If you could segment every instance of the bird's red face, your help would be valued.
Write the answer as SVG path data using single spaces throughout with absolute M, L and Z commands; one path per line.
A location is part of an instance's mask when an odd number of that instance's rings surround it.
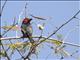
M 30 23 L 31 19 L 27 18 L 26 17 L 23 21 L 23 23 L 27 23 L 25 24 Z

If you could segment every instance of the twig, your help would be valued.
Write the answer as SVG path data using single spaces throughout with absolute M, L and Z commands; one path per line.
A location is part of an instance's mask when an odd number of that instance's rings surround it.
M 80 12 L 80 9 L 75 15 L 66 22 L 62 24 L 59 28 L 56 29 L 58 30 L 56 30 L 50 35 L 42 41 L 37 44 L 43 43 L 42 42 L 47 40 L 49 38 L 55 34 L 64 26 L 74 19 Z
M 23 58 L 24 58 L 18 49 L 16 47 L 16 49 L 21 56 Z M 12 44 L 11 40 L 9 40 L 11 44 Z
M 39 38 L 38 37 L 38 41 L 42 38 L 43 30 L 41 30 L 41 34 Z
M 55 34 L 56 34 L 57 30 L 58 31 L 64 26 L 74 19 L 76 16 L 80 11 L 80 9 L 75 15 L 66 22 L 61 25 L 61 26 L 50 35 L 42 41 L 39 42 L 36 46 L 33 47 L 37 48 L 35 47 L 37 46 L 48 39 L 49 38 Z M 25 58 L 26 59 L 31 55 L 32 51 L 31 50 Z M 70 45 L 72 45 L 71 43 Z M 33 50 L 33 49 L 32 48 L 32 50 Z
M 17 24 L 13 24 L 11 28 L 10 28 L 1 35 L 3 36 L 9 31 L 16 25 L 18 24 L 16 23 Z
M 32 60 L 30 58 L 31 54 L 33 54 L 36 47 L 37 46 L 32 46 L 31 45 L 30 50 L 27 55 L 24 59 L 24 60 L 29 59 L 27 60 Z
M 80 18 L 76 17 L 73 18 L 75 18 L 79 20 L 80 20 Z
M 70 46 L 80 47 L 80 45 L 75 44 L 68 42 L 63 42 L 52 38 L 48 38 L 49 41 L 50 40 L 54 40 L 64 43 L 62 44 L 72 45 Z M 0 38 L 0 40 L 12 40 L 17 39 L 21 39 L 21 37 L 8 37 L 6 38 Z M 43 37 L 40 38 L 44 38 L 40 41 L 46 42 L 43 40 L 47 38 L 48 37 L 43 36 Z M 34 36 L 31 38 L 39 38 L 38 36 Z
M 0 14 L 0 20 L 1 22 L 1 18 L 3 10 L 6 4 L 7 0 L 5 0 L 5 2 L 2 7 Z M 3 44 L 2 43 L 0 39 L 0 43 L 1 44 L 3 49 L 5 52 L 7 59 L 10 60 L 10 59 L 7 53 L 4 48 Z M 0 38 L 2 37 L 1 32 L 0 34 Z M 0 50 L 1 50 L 1 46 L 0 45 Z M 1 58 L 1 57 L 0 56 L 0 58 Z M 1 51 L 0 51 L 0 52 L 1 52 Z
M 8 60 L 10 60 L 10 59 L 6 51 L 5 50 L 3 45 L 1 41 L 1 43 L 2 47 L 5 52 L 5 54 Z M 0 50 L 0 52 L 1 52 L 1 51 Z
M 7 0 L 5 0 L 4 4 L 3 5 L 0 13 L 0 17 L 1 17 L 3 10 L 6 4 Z
M 25 19 L 26 17 L 26 10 L 27 6 L 26 8 L 27 4 L 26 2 L 25 7 Z

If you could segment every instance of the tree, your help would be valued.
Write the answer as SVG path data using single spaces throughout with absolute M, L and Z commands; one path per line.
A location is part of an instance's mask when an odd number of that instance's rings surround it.
M 4 23 L 2 24 L 0 29 L 2 30 L 1 32 L 0 45 L 1 49 L 0 50 L 0 56 L 1 56 L 0 58 L 3 59 L 11 60 L 15 60 L 14 58 L 18 59 L 19 60 L 36 60 L 34 59 L 38 60 L 39 56 L 44 55 L 46 56 L 45 59 L 48 60 L 50 55 L 53 54 L 52 56 L 55 57 L 56 55 L 59 60 L 68 57 L 79 59 L 78 56 L 75 55 L 77 54 L 79 54 L 80 45 L 79 44 L 75 44 L 74 42 L 74 44 L 70 42 L 66 42 L 65 40 L 69 38 L 67 37 L 70 37 L 70 34 L 74 34 L 71 32 L 78 30 L 78 28 L 79 30 L 79 25 L 77 25 L 74 27 L 73 26 L 75 25 L 73 24 L 72 23 L 72 21 L 76 21 L 74 23 L 80 20 L 78 17 L 78 16 L 80 12 L 80 10 L 76 11 L 74 15 L 71 16 L 73 17 L 71 17 L 65 22 L 56 27 L 56 28 L 54 27 L 54 29 L 52 27 L 52 30 L 48 30 L 49 33 L 48 33 L 45 32 L 44 34 L 45 29 L 47 30 L 50 27 L 46 25 L 49 24 L 51 25 L 49 26 L 52 26 L 53 27 L 50 23 L 49 22 L 50 20 L 52 23 L 53 19 L 52 20 L 52 21 L 48 18 L 44 18 L 37 16 L 32 15 L 34 14 L 30 14 L 28 15 L 34 19 L 34 20 L 32 24 L 32 25 L 35 29 L 33 29 L 33 32 L 35 32 L 31 38 L 33 38 L 35 42 L 35 43 L 32 44 L 29 40 L 30 39 L 24 38 L 24 40 L 21 36 L 20 30 L 21 28 L 20 29 L 21 20 L 25 18 L 24 17 L 23 15 L 27 16 L 28 14 L 28 10 L 27 12 L 28 8 L 26 7 L 28 2 L 27 2 L 25 6 L 24 8 L 19 15 L 19 17 L 18 22 L 15 18 L 12 22 L 12 20 L 10 21 L 14 24 L 10 25 L 9 25 L 7 21 L 8 26 L 5 25 L 6 26 L 2 26 L 5 24 Z M 1 22 L 2 20 L 3 22 L 2 17 L 4 17 L 4 13 L 3 15 L 1 14 L 5 11 L 2 11 L 5 9 L 6 5 L 6 2 L 8 2 L 7 4 L 12 3 L 7 1 L 3 2 L 2 0 L 3 5 L 1 6 L 2 8 L 0 14 Z M 64 26 L 68 25 L 68 27 L 72 28 L 71 27 L 72 27 L 74 28 L 73 29 L 69 29 L 71 30 L 67 31 L 67 36 L 66 34 L 64 38 L 63 39 L 64 34 L 62 34 L 60 30 L 62 30 L 62 28 L 65 29 L 67 29 L 62 27 L 66 27 Z M 36 24 L 37 21 L 38 28 L 36 27 L 33 26 L 35 26 L 34 23 Z M 15 37 L 11 37 L 14 36 L 15 31 L 17 33 L 18 33 Z M 16 58 L 16 56 L 17 55 L 20 57 Z M 11 36 L 10 36 L 12 32 L 13 35 Z M 50 54 L 47 53 L 49 50 Z M 72 26 L 69 25 L 68 24 L 72 24 Z M 71 47 L 71 51 L 69 51 L 70 49 Z M 14 4 L 17 3 L 16 1 Z M 48 22 L 47 24 L 46 21 L 48 21 Z M 37 30 L 38 32 L 36 35 Z M 48 28 L 45 28 L 46 26 Z M 73 38 L 73 37 L 71 38 L 72 40 Z M 46 53 L 46 54 L 43 53 L 47 52 Z M 21 3 L 23 2 L 18 2 Z M 23 16 L 22 18 L 20 17 Z M 51 33 L 49 32 L 52 31 Z M 40 53 L 42 52 L 43 54 Z M 39 25 L 38 23 L 39 21 Z M 78 27 L 77 29 L 76 27 L 77 27 Z M 64 30 L 63 32 L 65 32 Z M 48 36 L 46 35 L 48 34 Z M 74 37 L 75 35 L 76 35 L 75 33 Z M 6 38 L 5 36 L 6 34 Z M 44 50 L 45 48 L 45 52 Z M 36 59 L 35 57 L 36 55 Z M 73 56 L 77 56 L 75 57 Z M 16 10 L 16 7 L 15 8 Z M 54 36 L 56 37 L 53 37 Z M 49 21 L 48 20 L 49 19 Z

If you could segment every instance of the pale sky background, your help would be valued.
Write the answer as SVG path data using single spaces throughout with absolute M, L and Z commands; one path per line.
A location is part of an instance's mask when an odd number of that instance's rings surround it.
M 49 36 L 55 29 L 68 20 L 79 10 L 79 4 L 80 2 L 76 1 L 77 2 L 73 1 L 75 2 L 68 1 L 70 2 L 66 1 L 28 1 L 27 4 L 28 2 L 27 9 L 27 13 L 28 17 L 29 17 L 33 18 L 31 16 L 28 15 L 32 14 L 36 16 L 41 16 L 45 18 L 47 18 L 47 20 L 45 21 L 40 21 L 36 19 L 32 18 L 34 19 L 32 20 L 33 32 L 33 36 L 35 35 L 39 36 L 40 34 L 40 32 L 38 28 L 37 29 L 37 24 L 40 24 L 45 23 L 45 28 L 43 34 L 43 36 Z M 18 17 L 20 13 L 24 8 L 26 2 L 24 1 L 9 1 L 7 2 L 2 15 L 1 20 L 1 26 L 10 25 L 12 25 L 14 17 L 16 17 L 16 21 L 18 21 Z M 70 42 L 75 44 L 79 44 L 79 27 L 76 25 L 79 25 L 79 20 L 77 19 L 73 19 L 73 21 L 72 21 L 66 25 L 60 30 L 56 33 L 61 34 L 62 34 L 62 35 L 65 40 L 65 42 Z M 32 60 L 39 60 L 37 59 L 41 60 L 45 60 L 45 58 L 46 58 L 48 54 L 50 54 L 47 60 L 60 60 L 59 58 L 61 57 L 57 57 L 55 53 L 54 55 L 54 50 L 53 53 L 51 49 L 50 51 L 50 48 L 46 46 L 43 47 L 45 48 L 41 48 L 41 52 L 39 53 L 39 57 L 40 58 L 36 59 L 36 57 L 32 56 Z M 71 53 L 76 50 L 78 49 L 76 48 L 71 46 L 67 46 L 65 49 L 70 53 Z M 13 31 L 9 31 L 6 35 L 10 37 L 12 37 L 16 35 L 15 33 L 17 32 Z M 17 53 L 19 52 L 15 52 L 15 54 L 13 55 L 11 60 L 17 60 L 15 59 L 20 57 L 21 56 Z M 69 57 L 62 59 L 65 60 L 77 60 L 75 59 L 78 54 L 75 54 L 77 55 L 73 58 L 74 57 Z M 18 36 L 21 36 L 22 35 L 20 31 L 18 32 Z M 65 37 L 69 32 L 68 38 L 67 36 L 67 39 L 65 39 Z M 51 37 L 57 39 L 55 35 L 53 36 Z M 24 13 L 22 16 L 22 20 L 24 17 Z M 71 30 L 75 29 L 74 31 L 70 32 Z M 6 43 L 9 43 L 7 40 Z M 3 3 L 2 1 L 1 6 Z M 0 33 L 3 33 L 3 29 L 2 32 Z M 21 24 L 20 22 L 19 26 Z M 4 60 L 3 58 L 2 60 Z

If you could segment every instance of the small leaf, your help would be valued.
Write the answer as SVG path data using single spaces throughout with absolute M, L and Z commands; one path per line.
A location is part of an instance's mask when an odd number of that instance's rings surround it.
M 14 44 L 10 44 L 9 46 L 12 50 L 16 49 L 16 45 Z
M 39 24 L 37 25 L 39 29 L 39 30 L 43 30 L 44 28 L 44 26 Z
M 47 40 L 47 42 L 54 44 L 58 46 L 59 46 L 64 42 L 57 40 Z
M 0 52 L 0 56 L 6 57 L 6 52 L 4 50 Z
M 56 34 L 58 39 L 60 39 L 58 40 L 62 39 L 62 35 L 60 34 Z
M 21 28 L 17 25 L 13 26 L 12 31 L 13 30 L 17 30 Z M 11 28 L 12 26 L 3 26 L 2 28 L 5 30 L 7 30 Z
M 62 44 L 62 42 L 57 40 L 52 40 L 52 42 L 58 46 Z
M 22 42 L 18 42 L 16 44 L 15 42 L 15 46 L 18 48 L 21 48 L 23 44 Z

